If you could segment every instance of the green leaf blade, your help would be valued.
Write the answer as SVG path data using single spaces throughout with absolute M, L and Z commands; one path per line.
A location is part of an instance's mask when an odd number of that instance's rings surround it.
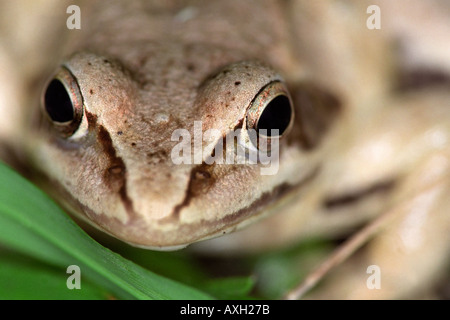
M 100 284 L 109 290 L 114 295 L 122 299 L 211 299 L 209 295 L 190 287 L 157 275 L 125 259 L 97 243 L 82 230 L 52 201 L 42 192 L 9 168 L 0 163 L 0 243 L 39 260 L 57 266 L 66 267 L 75 263 L 89 279 Z

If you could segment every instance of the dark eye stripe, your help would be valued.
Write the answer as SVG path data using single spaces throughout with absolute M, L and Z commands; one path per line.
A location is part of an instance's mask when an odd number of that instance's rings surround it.
M 295 111 L 295 117 L 291 132 L 287 138 L 289 144 L 300 143 L 304 149 L 309 150 L 313 149 L 317 147 L 340 117 L 344 106 L 340 99 L 332 92 L 322 87 L 312 83 L 298 83 L 291 87 L 291 95 Z
M 103 177 L 105 184 L 114 192 L 118 193 L 127 212 L 131 216 L 136 216 L 132 200 L 128 195 L 127 184 L 127 170 L 123 159 L 117 155 L 116 150 L 113 144 L 110 133 L 108 132 L 106 128 L 100 125 L 98 128 L 98 140 L 102 147 L 104 152 L 108 156 L 109 162 L 108 167 L 105 169 Z

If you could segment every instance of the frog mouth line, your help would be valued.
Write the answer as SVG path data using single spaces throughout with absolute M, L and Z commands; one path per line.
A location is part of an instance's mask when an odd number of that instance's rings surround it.
M 274 188 L 272 191 L 263 193 L 259 198 L 254 201 L 248 206 L 239 210 L 233 214 L 225 217 L 219 222 L 223 225 L 227 225 L 227 228 L 216 231 L 210 235 L 199 240 L 213 237 L 221 233 L 227 233 L 235 230 L 247 222 L 246 218 L 257 219 L 266 213 L 271 207 L 275 206 L 291 195 L 295 194 L 316 178 L 320 171 L 320 166 L 317 166 L 300 181 L 294 184 L 287 183 L 283 183 Z
M 156 250 L 171 250 L 183 248 L 192 243 L 201 241 L 216 237 L 233 231 L 253 221 L 261 218 L 274 207 L 282 202 L 287 198 L 296 194 L 311 182 L 320 173 L 320 167 L 319 165 L 301 179 L 298 183 L 283 183 L 279 185 L 272 190 L 264 193 L 247 207 L 243 208 L 232 214 L 214 222 L 201 221 L 197 223 L 181 226 L 177 231 L 178 234 L 191 235 L 191 240 L 187 242 L 183 238 L 180 242 L 176 241 L 171 241 L 167 244 L 157 243 L 150 245 L 136 238 L 130 239 L 126 239 L 122 234 L 118 234 L 113 230 L 118 230 L 117 225 L 124 226 L 114 219 L 103 215 L 99 215 L 73 198 L 67 190 L 58 183 L 54 181 L 60 187 L 56 189 L 64 195 L 65 203 L 64 207 L 74 216 L 93 225 L 105 233 L 137 247 Z M 165 238 L 160 232 L 154 229 L 156 238 L 160 237 Z M 212 231 L 206 234 L 198 231 L 207 229 Z M 213 223 L 217 227 L 211 227 Z
M 198 234 L 191 241 L 187 242 L 181 241 L 171 245 L 174 246 L 185 247 L 193 243 L 215 238 L 235 231 L 249 224 L 254 221 L 262 218 L 270 213 L 272 208 L 276 208 L 277 204 L 281 204 L 287 198 L 295 195 L 312 181 L 313 181 L 320 172 L 320 165 L 318 165 L 307 174 L 303 179 L 298 182 L 293 184 L 289 183 L 282 183 L 270 191 L 264 193 L 250 204 L 234 213 L 227 216 L 218 221 L 210 222 L 204 220 L 197 223 L 182 226 L 178 230 L 179 234 Z M 184 201 L 178 209 L 188 206 L 190 201 Z M 198 230 L 211 230 L 208 234 L 198 233 Z M 191 200 L 194 196 L 185 198 Z

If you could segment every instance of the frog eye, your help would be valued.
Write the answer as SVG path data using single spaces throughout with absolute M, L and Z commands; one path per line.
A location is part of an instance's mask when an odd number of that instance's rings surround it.
M 286 135 L 292 126 L 294 117 L 294 110 L 289 93 L 285 85 L 279 81 L 274 81 L 263 87 L 253 100 L 247 113 L 247 129 L 254 129 L 259 137 L 264 137 L 268 139 L 273 138 L 280 138 Z M 279 134 L 273 134 L 272 130 L 277 129 Z
M 50 80 L 42 96 L 42 103 L 43 111 L 55 130 L 62 136 L 67 138 L 74 134 L 80 125 L 83 114 L 83 100 L 78 83 L 70 71 L 64 67 L 61 67 L 57 74 Z

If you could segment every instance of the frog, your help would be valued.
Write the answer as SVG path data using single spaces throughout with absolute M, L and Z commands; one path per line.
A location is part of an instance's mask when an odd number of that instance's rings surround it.
M 6 69 L 0 94 L 2 101 L 1 158 L 29 175 L 73 215 L 103 232 L 134 246 L 155 250 L 174 250 L 186 247 L 213 254 L 239 254 L 274 249 L 314 236 L 341 237 L 367 225 L 383 225 L 369 237 L 363 253 L 334 271 L 324 288 L 310 298 L 382 298 L 403 297 L 439 280 L 447 265 L 449 220 L 445 217 L 448 164 L 448 79 L 450 63 L 444 41 L 423 45 L 429 37 L 409 29 L 425 10 L 436 18 L 428 31 L 448 30 L 448 4 L 437 0 L 424 5 L 417 1 L 410 2 L 411 12 L 386 1 L 217 1 L 77 1 L 81 14 L 81 29 L 70 30 L 66 25 L 68 2 L 51 3 L 35 21 L 31 13 L 26 16 L 29 34 L 39 23 L 46 36 L 16 43 L 17 50 L 30 59 L 21 67 L 17 57 L 3 43 L 1 64 Z M 375 263 L 383 272 L 383 290 L 372 290 L 367 287 L 365 269 Z M 374 4 L 380 8 L 382 26 L 374 30 L 367 27 L 368 8 Z M 252 151 L 273 156 L 270 163 L 247 161 Z M 261 129 L 276 129 L 276 134 L 258 134 Z M 177 158 L 185 146 L 189 152 L 186 158 Z M 214 161 L 229 156 L 232 163 Z M 263 168 L 275 170 L 263 175 Z

